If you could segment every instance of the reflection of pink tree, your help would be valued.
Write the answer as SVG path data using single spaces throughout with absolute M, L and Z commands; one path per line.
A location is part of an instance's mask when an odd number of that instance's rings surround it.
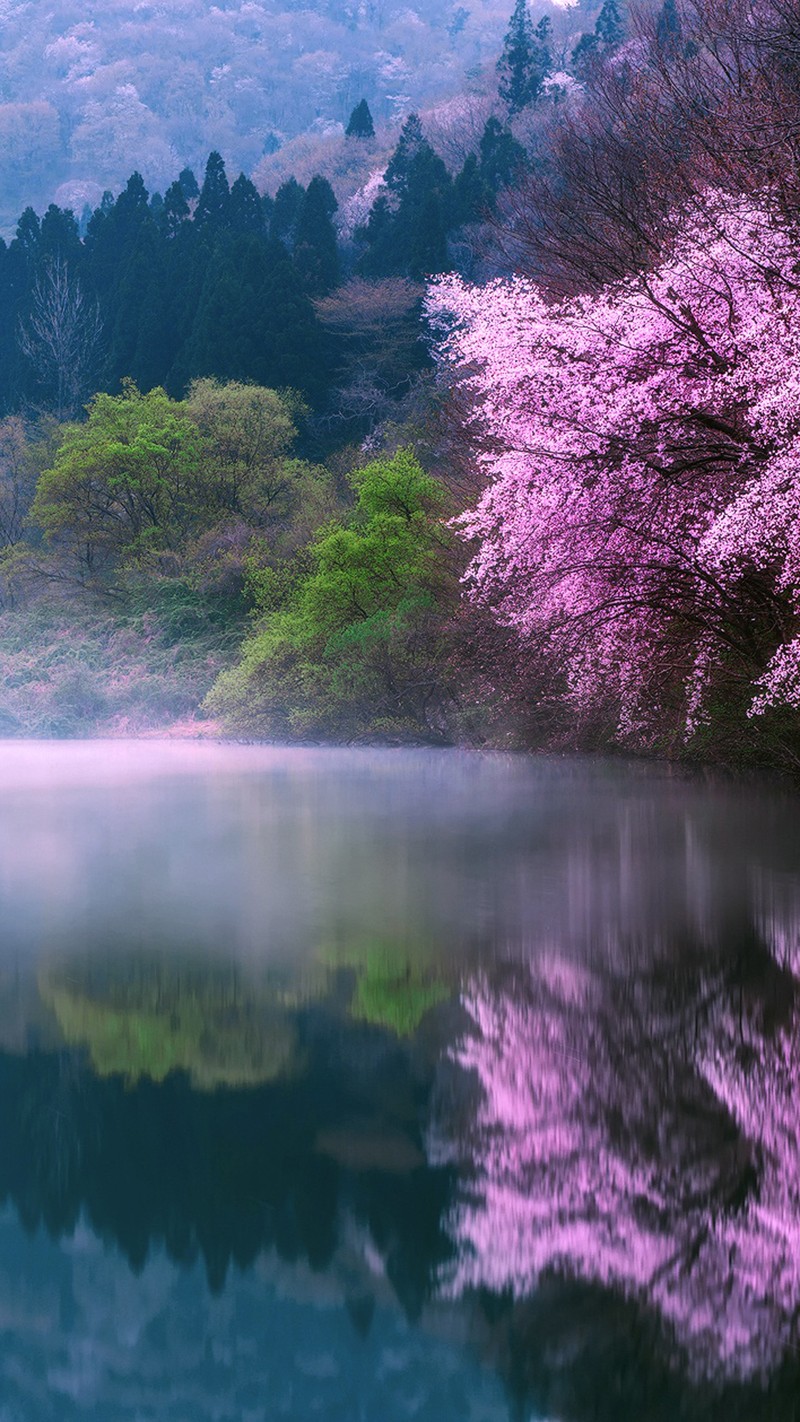
M 767 1030 L 756 1007 L 725 986 L 721 973 L 698 984 L 687 1009 L 672 1001 L 666 988 L 633 987 L 546 956 L 523 977 L 495 992 L 486 980 L 475 982 L 464 998 L 474 1029 L 458 1046 L 456 1060 L 477 1076 L 481 1097 L 463 1155 L 474 1165 L 474 1181 L 450 1220 L 459 1258 L 442 1285 L 450 1293 L 481 1286 L 525 1297 L 550 1273 L 620 1289 L 657 1309 L 697 1362 L 744 1375 L 775 1362 L 795 1337 L 795 1314 L 800 1304 L 800 1091 L 798 1025 L 793 1008 L 780 1028 Z

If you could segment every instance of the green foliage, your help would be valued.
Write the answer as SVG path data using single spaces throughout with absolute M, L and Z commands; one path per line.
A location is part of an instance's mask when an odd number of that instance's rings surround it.
M 357 506 L 348 521 L 333 521 L 321 530 L 308 549 L 310 568 L 299 565 L 296 577 L 279 587 L 271 574 L 262 585 L 264 621 L 244 645 L 240 664 L 220 678 L 205 705 L 232 726 L 272 735 L 311 736 L 383 734 L 391 737 L 438 733 L 443 703 L 447 700 L 444 610 L 455 591 L 455 575 L 449 564 L 449 537 L 440 523 L 447 499 L 443 487 L 422 469 L 412 451 L 402 448 L 392 457 L 379 458 L 350 476 Z
M 40 476 L 30 516 L 51 540 L 55 540 L 68 552 L 83 581 L 94 582 L 121 562 L 139 563 L 173 546 L 191 516 L 190 497 L 191 476 L 201 456 L 201 438 L 185 407 L 173 401 L 159 388 L 143 394 L 129 381 L 120 396 L 97 395 L 91 403 L 86 424 L 67 426 L 53 465 Z
M 174 1070 L 188 1073 L 196 1089 L 211 1090 L 223 1086 L 246 1086 L 273 1080 L 293 1071 L 297 1048 L 296 1031 L 290 1017 L 267 993 L 252 984 L 242 985 L 232 970 L 196 965 L 164 967 L 162 961 L 143 959 L 133 962 L 115 966 L 115 977 L 102 967 L 95 973 L 92 962 L 72 963 L 68 974 L 52 970 L 39 974 L 41 998 L 53 1011 L 67 1045 L 85 1047 L 98 1076 L 123 1075 L 130 1084 L 144 1077 L 160 1083 Z
M 403 943 L 387 940 L 356 940 L 333 945 L 326 945 L 321 954 L 323 961 L 335 970 L 350 970 L 355 973 L 355 985 L 349 1009 L 352 1018 L 389 1031 L 400 1037 L 408 1037 L 415 1033 L 427 1012 L 450 997 L 452 989 L 436 972 L 436 955 L 426 941 Z
M 303 407 L 294 398 L 263 387 L 205 379 L 194 382 L 185 401 L 173 401 L 159 388 L 143 394 L 129 381 L 119 396 L 97 395 L 91 404 L 86 424 L 67 426 L 52 464 L 39 478 L 31 514 L 67 570 L 84 582 L 102 588 L 130 569 L 162 569 L 206 555 L 196 540 L 221 524 L 237 519 L 250 527 L 286 528 L 294 515 L 300 520 L 300 537 L 308 537 L 307 511 L 325 516 L 324 479 L 289 453 L 296 433 L 293 415 Z

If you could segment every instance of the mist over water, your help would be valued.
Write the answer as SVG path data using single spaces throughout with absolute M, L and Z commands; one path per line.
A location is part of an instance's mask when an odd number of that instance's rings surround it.
M 5 1303 L 0 1404 L 9 1418 L 271 1417 L 569 1418 L 793 1417 L 800 1273 L 796 975 L 800 970 L 800 807 L 795 794 L 633 764 L 451 752 L 299 749 L 155 742 L 5 743 L 0 746 L 0 1263 Z

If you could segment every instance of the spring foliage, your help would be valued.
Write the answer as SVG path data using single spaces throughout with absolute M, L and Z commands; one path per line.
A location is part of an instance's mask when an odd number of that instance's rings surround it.
M 327 523 L 292 569 L 254 568 L 252 581 L 262 624 L 245 644 L 240 664 L 221 677 L 207 701 L 207 708 L 233 723 L 267 735 L 313 736 L 320 734 L 360 735 L 370 731 L 393 736 L 437 732 L 443 702 L 447 700 L 443 607 L 455 579 L 448 571 L 447 538 L 439 519 L 446 500 L 443 486 L 424 472 L 410 449 L 400 449 L 392 458 L 378 458 L 349 477 L 356 499 L 352 516 Z

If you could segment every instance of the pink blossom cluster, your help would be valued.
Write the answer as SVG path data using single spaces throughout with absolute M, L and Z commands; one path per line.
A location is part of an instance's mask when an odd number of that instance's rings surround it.
M 766 1373 L 797 1343 L 800 1306 L 800 1009 L 791 1005 L 778 1027 L 718 975 L 698 983 L 704 1012 L 678 1010 L 650 984 L 620 989 L 606 974 L 576 966 L 554 953 L 545 953 L 511 983 L 495 987 L 484 977 L 472 982 L 462 998 L 473 1026 L 454 1050 L 455 1059 L 478 1080 L 479 1103 L 458 1144 L 472 1182 L 449 1220 L 458 1255 L 441 1286 L 451 1296 L 480 1286 L 522 1297 L 533 1293 L 543 1275 L 556 1274 L 617 1289 L 658 1311 L 699 1372 L 741 1376 Z
M 569 698 L 579 707 L 612 702 L 622 734 L 641 742 L 679 683 L 689 732 L 702 720 L 705 689 L 723 661 L 753 686 L 751 712 L 800 698 L 800 243 L 768 203 L 709 194 L 658 267 L 596 293 L 553 302 L 523 276 L 475 287 L 452 275 L 437 279 L 428 293 L 428 315 L 438 333 L 440 362 L 457 376 L 469 394 L 487 487 L 478 503 L 457 521 L 461 534 L 475 545 L 465 582 L 472 598 L 487 603 L 536 655 L 562 670 Z

